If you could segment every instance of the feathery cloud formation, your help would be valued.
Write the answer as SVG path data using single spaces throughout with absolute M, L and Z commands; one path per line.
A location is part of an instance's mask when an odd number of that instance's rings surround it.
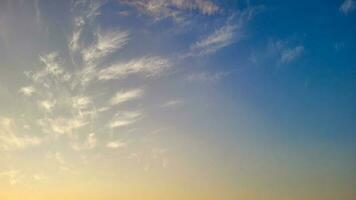
M 154 17 L 157 19 L 168 18 L 166 17 L 171 17 L 178 22 L 184 20 L 185 16 L 184 17 L 184 12 L 196 10 L 200 13 L 206 15 L 211 15 L 219 12 L 220 8 L 216 4 L 209 0 L 120 0 L 120 2 L 130 5 L 136 8 L 141 12 L 145 13 Z
M 355 10 L 356 8 L 356 3 L 352 0 L 345 0 L 341 5 L 339 8 L 339 10 L 345 14 L 345 15 Z

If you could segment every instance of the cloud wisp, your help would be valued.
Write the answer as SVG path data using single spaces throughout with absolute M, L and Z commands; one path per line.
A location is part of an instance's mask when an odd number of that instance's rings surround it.
M 212 54 L 226 47 L 243 39 L 246 35 L 245 30 L 247 23 L 264 7 L 260 6 L 253 7 L 249 7 L 240 12 L 232 14 L 226 21 L 225 24 L 215 30 L 211 33 L 203 37 L 199 40 L 190 46 L 190 52 L 186 56 L 190 57 L 191 56 L 200 56 Z
M 281 53 L 279 61 L 281 64 L 285 64 L 289 63 L 293 61 L 299 57 L 301 56 L 304 51 L 304 46 L 300 45 L 299 45 L 292 48 L 288 48 L 283 50 Z
M 106 147 L 110 149 L 126 148 L 128 146 L 127 142 L 126 142 L 122 140 L 114 140 L 116 141 L 111 141 L 106 144 Z
M 202 72 L 198 73 L 193 73 L 189 75 L 188 74 L 187 80 L 190 82 L 198 82 L 205 83 L 214 82 L 218 81 L 227 76 L 231 73 L 229 72 L 216 72 L 212 73 L 206 72 Z
M 132 90 L 121 91 L 117 92 L 115 96 L 111 98 L 110 103 L 112 105 L 116 105 L 132 100 L 139 98 L 143 95 L 144 91 L 141 89 L 130 89 Z
M 24 149 L 28 147 L 39 145 L 42 143 L 42 139 L 38 137 L 32 135 L 24 134 L 19 134 L 17 130 L 18 130 L 18 127 L 17 127 L 14 119 L 1 117 L 0 120 L 0 150 L 11 151 L 11 150 Z
M 126 126 L 130 125 L 134 123 L 141 118 L 142 118 L 143 114 L 141 112 L 135 111 L 123 111 L 115 114 L 111 120 L 108 125 L 111 128 L 117 128 Z
M 355 10 L 356 10 L 356 4 L 354 0 L 346 0 L 340 5 L 339 10 L 345 14 L 346 15 Z
M 156 76 L 160 74 L 168 69 L 172 66 L 172 63 L 167 59 L 161 57 L 155 56 L 147 56 L 140 58 L 131 60 L 131 61 L 124 63 L 120 62 L 109 67 L 101 70 L 99 72 L 98 79 L 101 80 L 110 80 L 124 78 L 128 76 L 128 75 L 137 74 L 142 74 L 146 77 L 151 77 Z
M 163 19 L 169 17 L 173 18 L 176 22 L 180 22 L 184 20 L 187 12 L 192 11 L 197 11 L 204 15 L 212 15 L 217 13 L 221 10 L 216 4 L 209 0 L 120 0 L 121 3 L 127 4 L 137 9 L 139 12 L 147 14 L 154 17 L 156 20 Z

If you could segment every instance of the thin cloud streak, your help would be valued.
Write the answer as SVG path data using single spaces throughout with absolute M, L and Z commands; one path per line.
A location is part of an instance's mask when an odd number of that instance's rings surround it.
M 140 12 L 151 16 L 158 20 L 170 17 L 177 22 L 181 22 L 186 18 L 187 12 L 195 10 L 204 15 L 212 15 L 217 13 L 221 10 L 216 4 L 209 0 L 120 0 L 120 2 L 124 3 L 136 8 Z
M 301 55 L 304 51 L 304 46 L 300 45 L 292 48 L 290 48 L 284 49 L 281 53 L 281 55 L 279 61 L 280 63 L 284 64 L 289 63 L 293 61 L 299 57 L 301 56 Z
M 339 8 L 340 11 L 342 12 L 346 15 L 351 12 L 355 10 L 356 10 L 356 3 L 352 0 L 345 0 L 341 5 Z
M 42 140 L 39 138 L 31 135 L 23 134 L 19 134 L 17 130 L 18 130 L 18 127 L 17 127 L 14 119 L 8 118 L 0 117 L 0 150 L 10 151 L 13 150 L 24 149 L 31 146 L 36 146 L 41 144 Z
M 127 142 L 125 142 L 121 140 L 117 140 L 109 142 L 106 144 L 106 146 L 107 148 L 112 149 L 124 148 L 128 146 Z
M 91 64 L 96 63 L 101 59 L 113 53 L 119 49 L 124 47 L 128 42 L 129 38 L 129 32 L 127 31 L 100 31 L 100 30 L 95 33 L 96 38 L 97 38 L 95 42 L 91 45 L 84 49 L 82 53 L 83 57 L 83 59 L 87 64 Z
M 116 105 L 132 100 L 136 99 L 142 96 L 144 92 L 142 89 L 133 89 L 131 90 L 121 91 L 117 92 L 115 96 L 111 98 L 110 103 L 112 105 Z
M 172 66 L 172 63 L 167 59 L 161 57 L 155 56 L 146 56 L 138 59 L 134 59 L 128 62 L 124 63 L 118 63 L 106 68 L 99 71 L 98 79 L 101 80 L 107 80 L 118 79 L 126 77 L 129 75 L 134 74 L 142 74 L 147 77 L 157 76 Z
M 122 111 L 124 112 L 119 112 L 115 114 L 115 115 L 109 123 L 108 126 L 111 128 L 116 128 L 130 125 L 134 123 L 141 118 L 143 114 L 141 112 L 135 111 Z

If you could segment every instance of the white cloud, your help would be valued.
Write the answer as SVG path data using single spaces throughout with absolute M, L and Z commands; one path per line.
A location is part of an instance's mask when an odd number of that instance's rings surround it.
M 60 62 L 58 53 L 57 52 L 53 52 L 48 54 L 40 56 L 39 55 L 39 59 L 44 65 L 44 69 L 41 70 L 36 72 L 25 72 L 25 73 L 34 83 L 38 83 L 42 85 L 43 87 L 48 88 L 49 88 L 51 84 L 56 81 L 65 82 L 71 79 L 71 74 L 66 72 L 65 71 L 62 67 L 62 63 Z
M 100 31 L 100 30 L 95 33 L 97 40 L 91 45 L 83 50 L 83 60 L 88 64 L 96 63 L 99 60 L 121 48 L 127 44 L 129 37 L 129 32 L 127 31 Z
M 342 12 L 346 15 L 347 14 L 355 10 L 356 8 L 356 3 L 352 0 L 345 0 L 341 5 L 339 9 Z
M 89 0 L 80 0 L 76 1 L 73 1 L 71 7 L 72 12 L 77 13 L 79 17 L 83 19 L 81 20 L 87 20 L 89 21 L 93 19 L 97 16 L 100 15 L 100 10 L 99 10 L 106 2 L 107 1 Z
M 227 72 L 216 72 L 212 73 L 208 72 L 199 72 L 201 73 L 196 73 L 190 74 L 187 78 L 188 81 L 195 82 L 205 82 L 203 83 L 209 82 L 213 82 L 218 81 L 227 76 L 231 73 Z
M 168 17 L 172 17 L 174 20 L 179 21 L 184 17 L 185 12 L 189 11 L 196 10 L 205 15 L 211 15 L 219 12 L 220 8 L 210 0 L 120 0 L 124 3 L 132 6 L 136 8 L 141 12 L 145 13 L 154 17 L 157 19 L 160 19 Z
M 127 147 L 127 143 L 121 140 L 115 140 L 117 141 L 112 141 L 107 143 L 106 146 L 108 148 L 112 149 L 123 148 Z
M 183 104 L 183 101 L 178 99 L 174 99 L 176 100 L 171 100 L 166 102 L 161 106 L 163 107 L 175 107 L 180 105 Z
M 130 12 L 125 10 L 117 12 L 118 15 L 121 16 L 126 17 L 130 15 Z
M 47 177 L 41 174 L 33 174 L 33 176 L 32 176 L 34 180 L 38 181 L 42 181 L 47 179 Z
M 234 35 L 237 27 L 234 25 L 227 24 L 223 26 L 216 30 L 211 34 L 201 40 L 197 42 L 191 46 L 191 51 L 192 51 L 194 55 L 204 55 L 213 53 L 220 49 L 225 47 L 229 45 L 234 42 Z
M 7 177 L 9 180 L 10 185 L 14 185 L 18 183 L 20 180 L 20 176 L 19 178 L 21 171 L 17 170 L 10 170 L 6 171 L 0 172 L 0 178 L 3 177 Z
M 38 104 L 41 108 L 43 108 L 45 111 L 50 112 L 52 111 L 56 103 L 56 101 L 54 100 L 42 100 L 44 101 L 39 101 Z
M 76 97 L 72 97 L 72 107 L 75 109 L 84 109 L 88 107 L 91 102 L 91 101 L 90 97 L 86 96 L 74 96 Z
M 65 162 L 63 158 L 61 153 L 60 152 L 56 152 L 54 155 L 54 158 L 61 164 L 65 164 Z
M 206 55 L 214 53 L 219 50 L 230 45 L 235 42 L 237 42 L 243 38 L 244 34 L 244 28 L 248 22 L 252 19 L 253 16 L 263 8 L 262 6 L 253 6 L 255 7 L 250 7 L 238 13 L 234 14 L 228 18 L 225 24 L 208 35 L 204 37 L 190 46 L 190 51 L 187 56 L 197 56 Z
M 266 48 L 262 53 L 258 54 L 254 54 L 252 58 L 250 58 L 252 62 L 257 63 L 258 63 L 264 60 L 273 59 L 276 63 L 278 65 L 284 64 L 288 64 L 296 60 L 301 57 L 305 50 L 304 45 L 299 43 L 299 44 L 294 41 L 290 40 L 276 40 L 272 41 L 273 40 L 269 41 Z
M 40 60 L 44 65 L 45 63 L 47 73 L 50 74 L 55 75 L 59 75 L 63 74 L 64 71 L 63 70 L 60 66 L 58 60 L 58 53 L 54 52 L 51 53 L 43 56 L 40 56 Z
M 71 38 L 69 42 L 69 46 L 70 50 L 74 51 L 78 50 L 80 46 L 79 43 L 82 32 L 82 29 L 80 28 L 75 30 L 74 30 L 72 34 Z
M 138 120 L 142 115 L 142 113 L 141 112 L 133 111 L 125 111 L 123 112 L 119 112 L 116 114 L 115 115 L 110 122 L 109 125 L 110 128 L 114 128 L 131 125 L 132 124 Z
M 143 90 L 141 89 L 134 89 L 130 90 L 117 92 L 115 96 L 111 98 L 110 103 L 111 105 L 115 105 L 119 104 L 132 100 L 136 99 L 142 96 L 143 94 Z
M 80 128 L 90 123 L 86 120 L 80 117 L 67 118 L 61 117 L 57 117 L 55 118 L 49 118 L 39 119 L 38 123 L 42 129 L 43 132 L 52 133 L 56 133 L 62 135 L 66 135 L 71 136 L 75 130 Z
M 163 148 L 153 148 L 152 151 L 152 155 L 153 159 L 158 160 L 160 161 L 163 168 L 166 168 L 168 165 L 168 160 L 166 158 L 166 154 L 168 150 Z
M 304 51 L 304 46 L 300 45 L 292 48 L 287 48 L 282 50 L 279 61 L 280 63 L 285 64 L 289 63 L 293 61 L 299 57 L 301 56 L 301 55 Z
M 86 141 L 82 144 L 74 144 L 72 145 L 73 149 L 78 151 L 82 150 L 86 150 L 95 148 L 97 144 L 97 139 L 94 133 L 90 133 L 86 139 Z
M 30 85 L 30 86 L 23 87 L 18 91 L 21 93 L 26 96 L 32 96 L 32 94 L 36 92 L 36 90 L 34 86 Z
M 159 74 L 170 67 L 171 67 L 172 64 L 166 59 L 159 57 L 146 56 L 141 58 L 132 60 L 126 63 L 118 63 L 100 71 L 98 76 L 99 80 L 106 80 L 117 79 L 125 77 L 128 75 L 138 73 L 142 73 L 149 77 L 154 76 Z
M 1 117 L 0 120 L 0 149 L 7 151 L 12 150 L 20 149 L 24 149 L 28 147 L 37 145 L 41 144 L 42 140 L 40 138 L 32 136 L 27 135 L 23 135 L 23 133 L 20 137 L 17 132 L 17 128 L 14 120 L 10 118 L 5 118 Z
M 91 24 L 95 18 L 96 16 L 100 15 L 100 11 L 99 9 L 107 2 L 105 1 L 99 1 L 93 0 L 95 1 L 89 0 L 91 1 L 73 1 L 71 6 L 71 10 L 74 15 L 75 15 L 73 19 L 73 31 L 69 38 L 68 46 L 72 53 L 83 48 L 82 44 L 79 42 L 81 42 L 81 38 L 84 31 L 84 25 L 87 24 Z M 94 43 L 92 47 L 96 47 Z

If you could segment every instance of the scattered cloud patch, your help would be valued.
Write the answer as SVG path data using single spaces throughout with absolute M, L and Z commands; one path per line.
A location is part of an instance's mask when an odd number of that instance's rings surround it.
M 132 124 L 136 122 L 136 121 L 142 117 L 142 113 L 141 112 L 133 111 L 123 111 L 125 112 L 120 112 L 116 113 L 109 124 L 110 129 L 111 128 L 114 128 L 131 125 Z
M 84 109 L 88 107 L 90 105 L 91 101 L 90 97 L 86 96 L 76 96 L 72 98 L 72 105 L 74 109 Z
M 80 117 L 65 118 L 63 117 L 56 117 L 54 118 L 44 118 L 39 120 L 38 123 L 40 127 L 41 127 L 43 132 L 48 133 L 53 133 L 59 135 L 65 135 L 72 136 L 74 131 L 88 124 L 90 122 Z
M 244 29 L 247 24 L 253 17 L 257 13 L 264 7 L 261 6 L 257 6 L 253 7 L 249 7 L 242 11 L 232 15 L 227 19 L 225 24 L 208 35 L 202 38 L 190 46 L 190 53 L 186 56 L 197 56 L 208 55 L 216 52 L 221 49 L 241 40 L 244 36 L 246 34 Z
M 61 153 L 60 152 L 56 152 L 54 155 L 55 160 L 59 161 L 57 162 L 61 164 L 65 164 L 66 163 L 63 158 Z
M 8 118 L 0 117 L 0 150 L 10 151 L 11 150 L 24 149 L 28 147 L 33 146 L 40 145 L 43 141 L 39 138 L 34 136 L 23 134 L 20 135 L 17 130 L 18 129 L 17 127 L 14 119 Z
M 304 46 L 300 45 L 292 48 L 289 48 L 282 50 L 279 61 L 280 63 L 285 64 L 289 63 L 293 61 L 299 57 L 301 56 L 304 51 Z
M 132 100 L 136 99 L 142 96 L 144 92 L 143 91 L 142 89 L 134 89 L 130 90 L 117 92 L 115 96 L 111 98 L 110 103 L 112 105 L 116 105 Z
M 249 59 L 251 63 L 257 64 L 261 64 L 266 62 L 270 62 L 276 64 L 277 66 L 290 64 L 296 61 L 302 57 L 305 51 L 305 48 L 303 44 L 299 42 L 297 42 L 293 40 L 269 40 L 265 48 L 260 52 L 253 52 L 253 54 L 251 54 Z
M 124 63 L 118 63 L 106 68 L 99 71 L 98 79 L 101 80 L 108 80 L 124 78 L 125 77 L 132 74 L 143 74 L 147 77 L 150 77 L 158 75 L 172 66 L 171 62 L 167 59 L 161 57 L 151 56 L 147 56 L 140 58 L 131 60 L 131 61 Z
M 94 149 L 96 147 L 97 143 L 97 139 L 95 134 L 94 133 L 90 133 L 87 137 L 84 143 L 80 144 L 74 144 L 72 145 L 73 149 L 77 151 L 84 150 Z
M 11 186 L 16 185 L 19 181 L 20 183 L 21 176 L 20 178 L 21 171 L 17 170 L 10 170 L 6 171 L 0 172 L 0 178 L 3 177 L 7 177 Z
M 195 53 L 192 54 L 199 55 L 205 55 L 209 54 L 214 53 L 220 49 L 225 47 L 233 43 L 234 41 L 234 34 L 236 29 L 236 25 L 226 24 L 213 32 L 213 33 L 204 38 L 199 41 L 198 41 L 191 46 L 191 51 Z
M 39 101 L 38 104 L 41 108 L 48 112 L 51 112 L 53 109 L 56 103 L 56 101 L 54 100 L 41 100 L 43 101 Z
M 179 99 L 174 99 L 176 100 L 171 100 L 166 102 L 161 106 L 163 107 L 175 107 L 183 104 L 184 103 L 183 101 Z
M 219 12 L 220 8 L 216 4 L 209 0 L 120 0 L 121 3 L 127 4 L 136 8 L 141 12 L 152 16 L 157 19 L 161 19 L 169 17 L 173 18 L 176 22 L 182 21 L 185 17 L 185 13 L 191 11 L 195 10 L 204 15 L 212 15 Z
M 356 10 L 356 4 L 354 0 L 345 0 L 341 5 L 339 8 L 339 10 L 345 14 L 345 15 L 355 10 Z
M 115 140 L 117 141 L 112 141 L 107 143 L 106 146 L 107 148 L 112 149 L 124 148 L 127 147 L 128 144 L 126 144 L 128 143 L 121 140 Z
M 30 85 L 30 86 L 23 87 L 18 91 L 21 93 L 26 96 L 32 96 L 33 94 L 33 92 L 34 94 L 36 90 L 35 87 Z
M 41 174 L 33 174 L 33 179 L 37 181 L 43 181 L 47 179 L 47 177 Z
M 201 82 L 203 83 L 214 82 L 218 81 L 222 79 L 230 74 L 230 72 L 198 72 L 200 73 L 196 73 L 190 74 L 187 78 L 187 80 L 191 82 Z
M 82 55 L 83 53 L 83 59 L 87 64 L 91 64 L 96 63 L 106 56 L 114 52 L 123 47 L 127 44 L 129 37 L 129 32 L 127 31 L 113 31 L 109 30 L 111 31 L 96 31 L 95 35 L 97 39 L 93 44 L 83 50 Z

